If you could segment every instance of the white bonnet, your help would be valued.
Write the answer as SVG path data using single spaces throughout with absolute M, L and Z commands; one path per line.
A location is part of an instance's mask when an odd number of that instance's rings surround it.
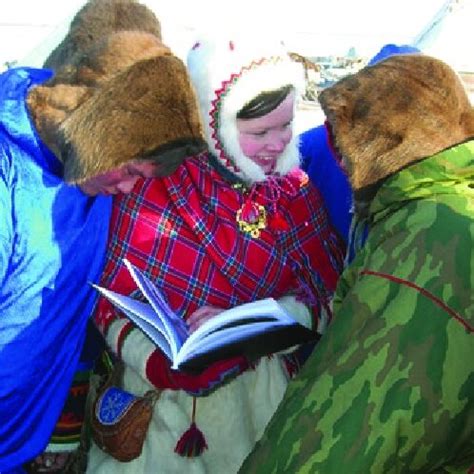
M 298 97 L 305 91 L 305 77 L 302 65 L 292 60 L 282 42 L 243 37 L 221 37 L 199 39 L 188 53 L 187 64 L 192 83 L 196 90 L 207 141 L 212 153 L 222 160 L 225 155 L 235 161 L 235 155 L 240 152 L 236 134 L 236 115 L 243 106 L 262 92 L 276 90 L 286 85 L 292 85 L 295 89 Z

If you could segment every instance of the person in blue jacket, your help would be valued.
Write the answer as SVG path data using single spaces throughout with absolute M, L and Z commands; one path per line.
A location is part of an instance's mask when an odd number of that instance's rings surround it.
M 84 66 L 84 56 L 79 54 L 77 70 L 88 74 L 69 75 L 71 68 L 54 72 L 46 69 L 20 68 L 8 70 L 0 75 L 0 422 L 0 470 L 1 474 L 23 472 L 23 466 L 44 451 L 63 407 L 76 369 L 86 369 L 92 356 L 85 351 L 80 363 L 87 325 L 97 294 L 90 284 L 98 281 L 103 268 L 111 207 L 111 194 L 128 193 L 139 179 L 172 173 L 184 157 L 203 150 L 204 144 L 195 99 L 184 64 L 167 50 L 166 55 L 159 39 L 149 34 L 128 34 L 106 43 L 116 51 L 95 49 L 95 56 Z M 124 51 L 133 43 L 133 62 Z M 162 73 L 171 79 L 165 85 L 162 80 Z M 175 98 L 175 102 L 162 100 L 162 96 Z
M 315 186 L 320 190 L 333 225 L 348 245 L 352 213 L 352 193 L 348 177 L 340 165 L 338 156 L 329 141 L 326 126 L 323 124 L 303 132 L 300 136 L 300 151 L 302 158 L 302 166 Z M 368 65 L 372 65 L 392 55 L 419 53 L 419 49 L 409 45 L 398 45 L 389 43 L 383 46 L 369 62 Z

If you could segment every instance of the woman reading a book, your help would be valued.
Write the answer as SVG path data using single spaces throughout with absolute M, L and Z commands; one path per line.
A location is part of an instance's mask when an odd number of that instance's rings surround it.
M 106 267 L 100 285 L 118 293 L 141 297 L 123 261 L 124 257 L 145 273 L 162 292 L 173 311 L 184 319 L 192 329 L 219 312 L 252 301 L 273 297 L 300 323 L 321 334 L 330 316 L 330 300 L 342 267 L 342 244 L 330 226 L 319 194 L 299 168 L 298 144 L 292 126 L 297 100 L 304 86 L 304 75 L 301 64 L 291 61 L 281 44 L 228 38 L 197 42 L 188 54 L 188 70 L 197 93 L 209 151 L 189 158 L 170 177 L 140 181 L 127 197 L 115 197 Z M 171 369 L 171 363 L 143 332 L 105 299 L 101 299 L 94 317 L 110 348 L 124 363 L 123 388 L 137 396 L 155 388 L 159 394 L 140 456 L 124 465 L 93 444 L 90 451 L 88 473 L 136 472 L 185 473 L 200 472 L 231 473 L 237 470 L 260 436 L 279 403 L 290 378 L 298 368 L 298 361 L 291 350 L 249 361 L 244 355 L 214 363 L 197 375 Z

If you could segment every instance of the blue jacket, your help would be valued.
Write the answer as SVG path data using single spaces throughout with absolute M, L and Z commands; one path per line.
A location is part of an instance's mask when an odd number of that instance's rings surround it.
M 49 79 L 51 71 L 20 68 L 0 74 L 0 365 L 0 473 L 14 469 L 41 453 L 47 444 L 64 403 L 83 346 L 85 329 L 96 295 L 89 283 L 98 280 L 103 266 L 111 207 L 111 197 L 91 198 L 83 194 L 78 187 L 66 185 L 61 178 L 62 165 L 40 140 L 30 119 L 25 100 L 29 87 Z
M 303 160 L 302 165 L 312 182 L 318 189 L 322 195 L 331 222 L 334 227 L 347 244 L 352 215 L 351 213 L 352 199 L 352 192 L 349 180 L 347 176 L 335 158 L 328 144 L 326 128 L 322 125 L 302 133 L 300 137 L 300 153 Z

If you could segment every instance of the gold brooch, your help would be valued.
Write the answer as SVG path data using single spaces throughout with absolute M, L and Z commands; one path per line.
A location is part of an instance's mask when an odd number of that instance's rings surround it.
M 260 235 L 260 230 L 266 228 L 267 222 L 266 212 L 264 206 L 247 200 L 237 212 L 236 217 L 236 221 L 238 224 L 240 230 L 249 234 L 253 238 L 258 238 Z

